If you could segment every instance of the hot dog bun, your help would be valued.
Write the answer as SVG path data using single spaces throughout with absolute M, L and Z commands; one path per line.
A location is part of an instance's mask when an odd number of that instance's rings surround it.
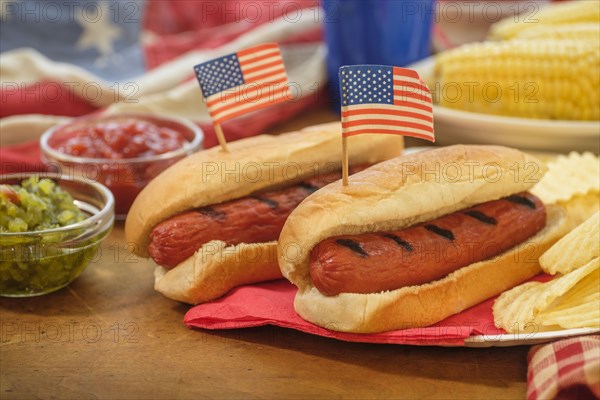
M 292 184 L 319 173 L 341 167 L 341 124 L 329 123 L 275 136 L 261 135 L 228 143 L 229 153 L 224 153 L 218 147 L 198 152 L 176 163 L 153 180 L 136 198 L 128 214 L 125 226 L 126 240 L 133 245 L 136 255 L 148 257 L 149 234 L 157 224 L 170 217 L 188 210 L 236 199 L 271 188 Z M 213 241 L 204 245 L 193 255 L 171 270 L 157 267 L 155 285 L 158 291 L 175 300 L 195 304 L 219 297 L 234 287 L 242 284 L 262 281 L 281 277 L 276 255 L 275 242 L 225 246 L 224 242 Z M 402 137 L 386 135 L 349 138 L 353 164 L 371 164 L 399 155 L 404 147 Z
M 217 147 L 195 153 L 178 162 L 163 172 L 149 183 L 136 198 L 127 216 L 125 230 L 127 240 L 135 244 L 135 253 L 140 256 L 147 257 L 149 234 L 153 227 L 166 218 L 187 210 L 243 197 L 270 187 L 298 182 L 320 170 L 331 169 L 333 164 L 341 169 L 341 123 L 329 123 L 306 128 L 296 132 L 285 133 L 277 136 L 261 135 L 239 140 L 228 144 L 230 152 L 226 154 Z M 353 165 L 375 163 L 399 155 L 404 147 L 402 137 L 385 135 L 373 136 L 349 137 L 350 157 Z M 260 174 L 256 173 L 260 167 Z
M 170 270 L 157 266 L 155 270 L 155 289 L 171 299 L 190 304 L 197 304 L 212 300 L 221 296 L 237 286 L 281 278 L 281 273 L 277 263 L 277 242 L 242 244 L 228 247 L 223 241 L 213 241 L 206 244 L 193 255 L 174 268 Z
M 517 246 L 494 258 L 466 266 L 435 282 L 385 292 L 365 294 L 344 293 L 334 296 L 324 296 L 313 286 L 309 272 L 309 255 L 312 248 L 326 238 L 339 235 L 400 229 L 475 205 L 527 190 L 543 177 L 546 167 L 534 157 L 516 150 L 497 146 L 469 146 L 457 145 L 403 156 L 377 164 L 350 177 L 349 186 L 343 187 L 340 182 L 333 183 L 312 194 L 290 214 L 280 236 L 278 246 L 279 265 L 284 276 L 298 287 L 294 308 L 306 320 L 333 330 L 362 333 L 386 331 L 414 326 L 427 326 L 459 312 L 522 282 L 541 272 L 537 260 L 540 254 L 559 238 L 563 231 L 564 212 L 558 207 L 549 207 L 546 227 L 523 245 Z

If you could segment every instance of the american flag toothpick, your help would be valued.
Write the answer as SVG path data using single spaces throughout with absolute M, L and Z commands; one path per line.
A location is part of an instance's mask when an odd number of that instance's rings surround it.
M 397 67 L 377 65 L 352 65 L 339 68 L 343 154 L 343 185 L 348 186 L 348 163 L 347 136 L 370 133 L 379 134 L 396 134 L 420 138 L 435 142 L 433 124 L 432 100 L 430 91 L 426 84 L 422 81 L 416 71 Z
M 285 101 L 289 99 L 289 90 L 288 79 L 279 47 L 276 43 L 267 43 L 243 50 L 196 65 L 194 69 L 210 114 L 213 119 L 216 134 L 223 151 L 227 151 L 226 142 L 220 124 L 225 121 L 262 108 Z

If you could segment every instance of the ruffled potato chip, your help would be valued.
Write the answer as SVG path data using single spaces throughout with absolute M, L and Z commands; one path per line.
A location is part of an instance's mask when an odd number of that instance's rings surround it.
M 537 319 L 539 323 L 545 326 L 557 326 L 573 328 L 596 327 L 599 325 L 600 315 L 600 291 L 598 290 L 600 270 L 596 270 L 581 280 L 558 301 L 540 313 Z
M 595 258 L 600 256 L 600 213 L 597 212 L 566 235 L 557 242 L 539 258 L 540 264 L 544 272 L 551 274 L 559 273 L 564 274 L 581 267 L 585 265 Z
M 595 213 L 600 210 L 600 192 L 596 191 L 591 191 L 584 195 L 575 195 L 570 200 L 557 202 L 557 204 L 565 209 L 566 216 L 565 227 L 567 232 L 573 229 L 577 226 L 582 223 Z
M 548 170 L 540 182 L 539 182 L 532 188 L 531 192 L 538 197 L 546 204 L 554 204 L 560 201 L 568 201 L 576 195 L 585 195 L 591 192 L 600 192 L 600 159 L 589 151 L 582 154 L 571 152 L 568 156 L 561 155 L 547 164 Z
M 494 324 L 510 333 L 528 331 L 526 324 L 534 320 L 533 311 L 535 299 L 537 298 L 536 294 L 544 289 L 542 282 L 527 282 L 503 293 L 499 297 L 494 303 L 493 308 Z
M 511 333 L 521 333 L 586 327 L 591 328 L 600 328 L 600 308 L 598 304 L 600 297 L 600 258 L 596 257 L 584 266 L 546 283 L 530 282 L 523 284 L 503 293 L 495 302 L 493 308 L 494 321 L 497 326 Z

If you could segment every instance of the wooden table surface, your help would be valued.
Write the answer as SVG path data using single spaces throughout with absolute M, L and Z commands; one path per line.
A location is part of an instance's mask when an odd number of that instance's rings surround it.
M 122 223 L 117 223 L 111 234 L 103 243 L 100 257 L 88 267 L 76 281 L 66 288 L 46 296 L 18 299 L 0 298 L 0 399 L 60 398 L 65 399 L 284 398 L 401 398 L 516 399 L 525 397 L 527 346 L 482 349 L 427 347 L 347 343 L 274 327 L 267 327 L 228 331 L 191 330 L 181 322 L 188 306 L 171 301 L 153 290 L 153 268 L 149 261 L 132 256 L 126 246 Z M 315 111 L 274 129 L 280 131 L 334 118 L 326 111 Z

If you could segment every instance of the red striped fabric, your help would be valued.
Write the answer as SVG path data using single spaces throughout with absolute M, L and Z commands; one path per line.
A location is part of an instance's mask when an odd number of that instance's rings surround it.
M 528 356 L 528 377 L 527 400 L 548 399 L 587 399 L 600 398 L 600 336 L 594 335 L 565 339 L 548 344 L 533 347 Z

